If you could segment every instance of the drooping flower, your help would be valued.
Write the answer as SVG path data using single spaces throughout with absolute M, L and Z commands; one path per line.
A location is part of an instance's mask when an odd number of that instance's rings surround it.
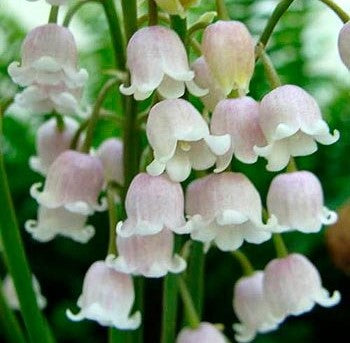
M 137 235 L 133 235 L 129 237 L 122 237 L 118 234 L 117 241 L 117 245 L 118 257 L 111 255 L 108 256 L 106 261 L 108 265 L 121 272 L 136 275 L 142 275 L 146 277 L 155 278 L 165 276 L 168 272 L 175 273 L 181 273 L 186 267 L 186 261 L 177 254 L 173 255 L 174 245 L 174 235 L 169 229 L 163 229 L 162 231 L 156 234 L 143 236 Z
M 127 65 L 131 74 L 131 85 L 128 87 L 121 85 L 120 90 L 124 95 L 134 95 L 135 100 L 143 100 L 149 97 L 156 88 L 162 97 L 167 98 L 179 98 L 185 93 L 185 84 L 188 89 L 193 95 L 200 96 L 206 95 L 207 91 L 200 88 L 194 83 L 194 72 L 190 70 L 185 49 L 181 40 L 175 32 L 165 27 L 159 26 L 149 26 L 138 30 L 131 38 L 128 44 L 127 51 Z
M 38 155 L 30 158 L 29 162 L 31 169 L 45 176 L 50 166 L 59 155 L 64 151 L 69 149 L 73 137 L 78 127 L 78 123 L 70 117 L 64 117 L 63 120 L 64 123 L 62 128 L 58 128 L 56 119 L 52 118 L 40 126 L 37 132 L 36 139 L 36 150 Z
M 331 136 L 327 123 L 322 118 L 321 111 L 314 98 L 301 88 L 293 85 L 284 85 L 273 90 L 262 99 L 260 109 L 260 125 L 267 141 L 267 145 L 263 147 L 254 147 L 257 154 L 264 157 L 268 160 L 267 169 L 270 171 L 278 171 L 286 167 L 291 156 L 305 156 L 313 153 L 317 150 L 317 146 L 316 142 L 327 145 L 331 144 L 338 140 L 340 134 L 336 129 Z
M 177 233 L 188 233 L 189 229 L 186 225 L 184 214 L 184 198 L 182 189 L 179 183 L 172 182 L 165 174 L 158 176 L 151 176 L 145 173 L 140 173 L 133 179 L 127 192 L 125 205 L 127 218 L 124 222 L 119 222 L 117 226 L 118 234 L 123 237 L 129 237 L 132 235 L 153 235 L 160 232 L 165 228 Z
M 76 321 L 87 319 L 93 320 L 104 326 L 112 326 L 118 329 L 125 330 L 133 330 L 139 327 L 141 320 L 141 315 L 139 311 L 130 316 L 133 305 L 135 299 L 135 295 L 132 280 L 130 276 L 126 274 L 118 272 L 107 266 L 105 262 L 101 261 L 97 261 L 91 265 L 84 278 L 82 293 L 78 300 L 77 304 L 80 309 L 79 313 L 74 314 L 68 309 L 66 313 L 69 319 Z
M 154 160 L 147 168 L 147 172 L 152 175 L 160 175 L 165 169 L 169 176 L 172 180 L 180 182 L 185 180 L 190 174 L 192 168 L 196 170 L 204 170 L 214 165 L 218 156 L 226 153 L 230 146 L 230 138 L 229 134 L 216 136 L 210 135 L 208 125 L 197 110 L 188 101 L 181 99 L 174 100 L 165 100 L 158 103 L 152 108 L 149 114 L 146 129 L 149 142 L 154 151 Z
M 240 322 L 233 325 L 233 328 L 235 332 L 235 338 L 237 342 L 251 342 L 255 337 L 257 333 L 265 333 L 277 329 L 279 324 L 285 318 L 276 318 L 272 313 L 263 291 L 263 283 L 264 273 L 261 271 L 257 271 L 253 275 L 241 277 L 234 286 L 233 308 Z
M 283 258 L 275 259 L 269 262 L 265 269 L 264 276 L 264 294 L 273 314 L 278 317 L 285 317 L 289 315 L 299 315 L 309 311 L 317 304 L 326 307 L 330 307 L 336 305 L 340 300 L 340 293 L 336 290 L 331 297 L 328 291 L 322 287 L 321 279 L 319 273 L 315 267 L 305 256 L 295 253 Z
M 171 15 L 178 15 L 182 17 L 182 18 L 186 17 L 186 10 L 193 6 L 197 5 L 200 1 L 201 0 L 155 0 L 155 1 L 160 8 Z
M 31 196 L 36 199 L 40 205 L 50 209 L 56 209 L 62 207 L 72 212 L 79 213 L 86 215 L 90 215 L 96 210 L 100 211 L 106 209 L 106 205 L 103 201 L 101 205 L 98 202 L 98 197 L 103 185 L 103 169 L 102 164 L 98 158 L 93 156 L 71 150 L 67 150 L 58 156 L 49 168 L 43 191 L 39 192 L 39 188 L 43 185 L 39 182 L 31 186 Z
M 191 238 L 203 242 L 208 249 L 210 244 L 213 241 L 221 251 L 232 251 L 237 249 L 242 245 L 244 241 L 251 243 L 259 244 L 269 239 L 272 234 L 266 230 L 273 227 L 275 223 L 275 219 L 271 218 L 265 226 L 262 221 L 262 206 L 260 197 L 258 192 L 248 178 L 240 173 L 225 172 L 220 174 L 213 174 L 194 181 L 188 186 L 186 194 L 186 213 L 189 218 L 188 224 L 191 228 Z
M 195 73 L 195 77 L 194 81 L 203 89 L 208 89 L 208 94 L 201 97 L 202 102 L 209 111 L 213 111 L 215 107 L 219 101 L 224 99 L 225 95 L 217 82 L 213 77 L 209 68 L 204 58 L 205 57 L 200 57 L 194 61 L 191 66 Z
M 267 197 L 267 204 L 268 212 L 277 218 L 278 224 L 274 229 L 280 232 L 286 231 L 297 230 L 306 233 L 312 233 L 320 231 L 323 225 L 329 225 L 335 223 L 337 219 L 337 214 L 324 206 L 323 191 L 319 180 L 315 175 L 307 171 L 297 171 L 297 172 L 281 174 L 276 176 L 273 180 L 270 186 Z
M 38 220 L 26 220 L 25 227 L 26 231 L 30 233 L 34 239 L 43 242 L 47 242 L 53 239 L 58 235 L 70 238 L 81 243 L 86 243 L 94 235 L 95 231 L 94 227 L 90 225 L 86 225 L 87 216 L 79 213 L 74 213 L 67 210 L 63 207 L 51 209 L 46 208 L 43 206 L 39 206 L 38 213 Z
M 12 277 L 8 274 L 3 280 L 2 289 L 3 294 L 9 307 L 14 310 L 20 310 L 20 305 L 15 287 L 13 281 Z M 41 294 L 41 290 L 40 285 L 38 281 L 34 275 L 32 277 L 32 282 L 33 288 L 35 293 L 38 306 L 41 309 L 45 308 L 47 304 L 47 301 L 45 297 Z
M 204 31 L 202 43 L 202 49 L 204 57 L 210 69 L 213 76 L 221 87 L 225 96 L 229 95 L 233 90 L 237 90 L 240 95 L 245 95 L 249 90 L 249 84 L 253 74 L 255 65 L 255 44 L 251 35 L 246 27 L 243 23 L 236 21 L 224 21 L 220 20 L 215 23 L 208 26 Z
M 109 138 L 103 142 L 100 146 L 97 151 L 97 155 L 101 161 L 104 169 L 104 177 L 107 182 L 115 182 L 119 184 L 119 185 L 123 185 L 124 181 L 123 160 L 123 142 L 116 138 Z
M 207 322 L 202 322 L 198 327 L 194 329 L 190 328 L 185 328 L 181 330 L 176 340 L 176 343 L 225 343 L 226 340 L 222 333 L 212 324 Z
M 349 42 L 350 40 L 350 22 L 346 22 L 348 23 L 345 23 L 341 30 L 340 30 L 338 38 L 338 50 L 342 61 L 347 68 L 350 69 L 350 46 Z
M 259 105 L 256 101 L 249 97 L 242 97 L 240 98 L 223 100 L 219 102 L 214 111 L 211 121 L 211 133 L 216 135 L 229 134 L 231 135 L 231 146 L 229 151 L 225 155 L 217 157 L 217 169 L 220 171 L 226 169 L 230 163 L 233 155 L 240 161 L 242 162 L 251 164 L 256 162 L 258 157 L 254 150 L 254 145 L 262 145 L 266 143 L 264 136 L 259 125 Z

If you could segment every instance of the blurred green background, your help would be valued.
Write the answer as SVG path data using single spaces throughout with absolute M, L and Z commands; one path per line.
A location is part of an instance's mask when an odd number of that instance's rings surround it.
M 300 169 L 307 169 L 318 175 L 323 184 L 327 205 L 334 210 L 350 198 L 350 81 L 350 75 L 337 57 L 336 36 L 341 23 L 336 16 L 316 0 L 297 0 L 278 25 L 269 46 L 268 50 L 284 83 L 292 83 L 303 87 L 316 97 L 331 128 L 338 128 L 342 134 L 339 142 L 329 147 L 319 146 L 318 152 L 311 156 L 296 159 Z M 35 154 L 34 141 L 36 128 L 44 118 L 29 116 L 19 109 L 10 108 L 4 121 L 4 139 L 6 166 L 20 226 L 32 269 L 39 280 L 44 294 L 48 300 L 48 306 L 45 310 L 58 342 L 106 342 L 106 330 L 90 321 L 75 323 L 68 321 L 65 315 L 66 308 L 76 309 L 75 303 L 80 293 L 84 274 L 91 263 L 105 257 L 108 238 L 107 213 L 95 214 L 90 220 L 96 229 L 96 235 L 89 243 L 84 245 L 62 238 L 43 244 L 33 241 L 23 229 L 23 224 L 27 219 L 36 217 L 37 204 L 29 195 L 29 187 L 41 178 L 27 167 L 29 157 Z M 307 235 L 299 233 L 288 233 L 285 237 L 289 250 L 306 254 L 319 268 L 325 287 L 330 290 L 339 289 L 343 295 L 340 305 L 330 309 L 316 307 L 312 312 L 302 316 L 288 318 L 278 331 L 257 337 L 256 343 L 329 342 L 347 342 L 348 330 L 350 319 L 350 278 L 334 267 L 326 249 L 323 230 L 320 234 Z M 92 104 L 100 87 L 107 78 L 105 71 L 113 66 L 113 56 L 104 15 L 98 5 L 92 4 L 83 8 L 73 22 L 73 30 L 79 45 L 81 66 L 89 70 L 90 76 L 84 99 L 86 105 Z M 233 340 L 232 323 L 236 321 L 231 304 L 234 283 L 241 274 L 240 267 L 230 254 L 225 254 L 213 248 L 207 255 L 206 262 L 204 320 L 225 325 L 225 334 Z M 14 60 L 19 60 L 20 44 L 28 29 L 45 22 L 34 19 L 24 21 L 21 7 L 26 0 L 0 0 L 0 99 L 12 95 L 17 91 L 7 75 L 7 65 Z M 277 1 L 263 0 L 228 0 L 227 4 L 232 18 L 244 21 L 257 38 Z M 159 342 L 161 303 L 161 280 L 151 280 L 146 281 L 146 314 L 144 318 L 146 342 Z M 245 172 L 258 188 L 264 201 L 269 184 L 274 175 L 265 171 L 265 161 L 260 160 L 256 165 L 244 165 L 235 161 L 233 169 Z M 274 258 L 274 251 L 271 241 L 258 246 L 245 244 L 243 250 L 252 260 L 256 268 L 263 268 L 270 259 Z M 259 100 L 270 89 L 259 62 L 251 87 L 251 96 Z M 105 121 L 100 123 L 94 142 L 97 146 L 104 138 L 121 133 Z M 205 11 L 214 9 L 213 1 L 203 0 L 201 5 L 190 12 L 192 21 Z M 114 109 L 117 96 L 112 95 L 107 99 L 106 108 Z M 43 1 L 34 8 L 42 7 L 41 13 L 50 9 Z M 5 275 L 4 265 L 0 264 L 1 277 Z M 197 100 L 196 105 L 201 106 Z

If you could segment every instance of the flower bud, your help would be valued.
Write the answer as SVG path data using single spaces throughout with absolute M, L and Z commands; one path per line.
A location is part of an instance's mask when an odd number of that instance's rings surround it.
M 155 0 L 155 1 L 160 8 L 171 15 L 178 15 L 185 19 L 186 16 L 186 10 L 192 6 L 198 5 L 197 4 L 201 1 L 199 0 Z
M 220 250 L 227 251 L 233 251 L 239 248 L 243 244 L 244 240 L 251 243 L 259 244 L 267 240 L 271 237 L 271 233 L 267 231 L 275 222 L 271 219 L 266 226 L 262 221 L 262 206 L 259 194 L 252 183 L 243 174 L 239 173 L 226 172 L 219 174 L 212 174 L 192 182 L 187 189 L 186 196 L 186 213 L 189 218 L 188 225 L 192 227 L 191 238 L 205 243 L 206 249 L 208 249 L 211 242 L 214 242 Z
M 297 172 L 289 173 L 277 175 L 273 180 L 270 186 L 267 197 L 267 204 L 268 212 L 277 218 L 278 224 L 274 229 L 280 232 L 296 230 L 306 233 L 312 233 L 320 231 L 323 224 L 328 225 L 335 223 L 337 219 L 337 214 L 329 210 L 324 204 L 322 187 L 317 177 L 313 174 L 307 171 L 299 171 Z
M 225 96 L 229 95 L 233 90 L 237 90 L 240 95 L 246 94 L 249 90 L 249 84 L 253 74 L 255 65 L 255 45 L 252 37 L 245 25 L 237 21 L 224 21 L 220 20 L 215 23 L 208 26 L 204 31 L 202 43 L 202 49 L 204 57 L 210 69 L 213 76 L 221 87 Z
M 347 22 L 342 28 L 339 33 L 338 40 L 338 48 L 341 60 L 348 69 L 350 69 L 350 22 Z
M 208 94 L 201 97 L 202 102 L 209 111 L 213 111 L 215 107 L 219 101 L 225 98 L 224 94 L 217 82 L 213 77 L 209 68 L 203 56 L 194 61 L 191 67 L 195 72 L 195 81 L 201 88 L 208 89 Z
M 3 281 L 2 287 L 2 291 L 8 305 L 12 310 L 20 310 L 20 305 L 15 287 L 13 281 L 12 277 L 8 274 Z M 41 294 L 41 290 L 40 285 L 38 281 L 34 275 L 32 275 L 32 281 L 33 289 L 35 293 L 38 306 L 41 309 L 45 308 L 47 304 L 47 301 L 45 297 Z
M 251 342 L 255 337 L 257 333 L 265 333 L 277 329 L 279 324 L 284 318 L 277 318 L 273 315 L 264 295 L 263 288 L 263 283 L 264 273 L 261 271 L 256 271 L 253 275 L 240 278 L 235 285 L 233 303 L 234 310 L 240 322 L 233 325 L 234 330 L 236 334 L 235 338 L 237 342 Z
M 151 176 L 145 173 L 140 173 L 135 177 L 131 183 L 126 196 L 125 209 L 126 207 L 127 218 L 125 222 L 119 222 L 117 226 L 118 234 L 123 237 L 129 237 L 132 235 L 153 235 L 160 232 L 164 229 L 168 229 L 177 233 L 188 233 L 184 216 L 184 198 L 182 189 L 179 183 L 172 182 L 166 175 L 156 176 Z
M 90 215 L 96 210 L 100 211 L 106 209 L 106 203 L 98 204 L 98 197 L 103 185 L 103 168 L 100 160 L 96 157 L 90 156 L 86 154 L 70 150 L 61 153 L 51 165 L 48 171 L 43 191 L 41 193 L 38 189 L 41 187 L 42 183 L 37 183 L 31 186 L 31 195 L 37 200 L 39 204 L 51 209 L 55 209 L 62 207 L 72 212 L 79 213 L 86 215 Z
M 94 226 L 86 225 L 87 216 L 77 213 L 70 212 L 63 207 L 52 209 L 45 208 L 44 206 L 39 206 L 38 213 L 38 220 L 26 220 L 25 227 L 26 231 L 30 233 L 35 240 L 42 242 L 47 242 L 53 239 L 58 235 L 61 235 L 65 237 L 70 238 L 75 241 L 82 243 L 88 242 L 95 232 Z
M 137 312 L 130 316 L 130 313 L 134 304 L 135 296 L 132 279 L 129 275 L 120 273 L 109 267 L 102 261 L 97 261 L 91 265 L 85 276 L 83 284 L 83 290 L 81 295 L 78 300 L 77 304 L 80 309 L 80 313 L 74 314 L 68 309 L 66 313 L 69 319 L 75 321 L 79 321 L 85 319 L 93 320 L 104 326 L 109 326 L 124 330 L 133 330 L 139 327 L 141 320 L 141 313 Z
M 331 136 L 327 123 L 322 118 L 321 111 L 314 98 L 301 88 L 293 85 L 284 85 L 273 90 L 262 99 L 260 109 L 260 125 L 264 134 L 268 144 L 263 147 L 254 147 L 257 154 L 264 157 L 268 160 L 267 169 L 270 171 L 278 171 L 286 167 L 291 156 L 305 156 L 313 153 L 317 150 L 317 146 L 316 142 L 327 145 L 331 144 L 339 139 L 339 133 L 336 129 Z
M 156 234 L 147 236 L 133 235 L 129 237 L 122 237 L 118 234 L 117 241 L 117 245 L 118 257 L 111 255 L 107 257 L 106 264 L 121 272 L 134 275 L 141 275 L 152 278 L 164 277 L 168 272 L 175 273 L 181 273 L 186 267 L 186 261 L 177 254 L 173 255 L 174 245 L 174 234 L 167 229 L 163 229 L 162 231 Z
M 204 96 L 208 91 L 201 89 L 193 82 L 194 72 L 190 70 L 185 49 L 181 40 L 175 32 L 165 27 L 159 26 L 150 26 L 138 30 L 131 38 L 128 44 L 127 51 L 127 65 L 131 74 L 131 85 L 128 87 L 121 85 L 120 90 L 124 95 L 134 95 L 135 100 L 143 100 L 149 97 L 156 88 L 163 98 L 172 99 L 181 97 L 185 91 L 185 84 L 190 92 L 196 96 Z
M 309 311 L 314 307 L 315 303 L 325 307 L 330 307 L 336 305 L 340 300 L 340 293 L 336 290 L 331 297 L 329 293 L 322 285 L 319 273 L 315 267 L 305 256 L 295 253 L 283 258 L 275 259 L 269 262 L 265 269 L 264 276 L 264 293 L 271 309 L 274 315 L 282 318 L 291 315 L 299 315 Z
M 78 123 L 74 120 L 68 117 L 63 117 L 64 124 L 62 129 L 58 128 L 56 119 L 52 118 L 40 126 L 37 132 L 36 139 L 36 146 L 37 156 L 32 156 L 29 161 L 31 169 L 45 176 L 50 166 L 59 155 L 64 151 L 69 149 L 72 140 L 75 133 L 78 128 Z
M 190 328 L 185 328 L 181 330 L 176 340 L 176 343 L 224 343 L 226 342 L 225 338 L 221 332 L 212 324 L 207 322 L 202 322 L 198 327 L 194 329 Z
M 258 157 L 254 150 L 254 146 L 266 143 L 264 136 L 259 125 L 259 105 L 256 101 L 249 97 L 243 97 L 235 99 L 229 99 L 220 101 L 216 107 L 211 120 L 211 132 L 217 135 L 230 134 L 231 138 L 231 146 L 229 151 L 222 156 L 219 156 L 217 160 L 217 170 L 222 171 L 228 167 L 234 155 L 239 161 L 250 164 L 256 162 Z
M 152 175 L 160 175 L 165 170 L 173 181 L 183 182 L 190 174 L 192 168 L 196 170 L 204 170 L 209 168 L 215 164 L 217 156 L 225 154 L 228 150 L 230 146 L 230 135 L 224 135 L 216 136 L 210 135 L 208 125 L 194 106 L 185 100 L 181 99 L 174 100 L 165 100 L 158 103 L 152 108 L 149 114 L 146 126 L 147 137 L 150 144 L 154 151 L 154 160 L 147 168 L 147 172 Z

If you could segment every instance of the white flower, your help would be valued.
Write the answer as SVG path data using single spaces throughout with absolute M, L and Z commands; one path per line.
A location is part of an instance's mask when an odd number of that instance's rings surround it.
M 225 343 L 226 340 L 222 333 L 212 324 L 207 322 L 202 322 L 198 327 L 194 329 L 190 328 L 185 328 L 181 330 L 176 340 L 176 343 Z
M 350 69 L 350 22 L 346 22 L 348 23 L 345 23 L 341 30 L 340 30 L 338 38 L 338 46 L 339 54 L 341 58 L 342 61 L 347 68 Z

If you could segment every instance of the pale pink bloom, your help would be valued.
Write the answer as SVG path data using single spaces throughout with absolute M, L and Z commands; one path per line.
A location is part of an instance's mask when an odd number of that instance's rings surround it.
M 330 225 L 335 223 L 337 219 L 337 214 L 324 206 L 323 192 L 321 184 L 317 177 L 313 174 L 307 171 L 297 171 L 299 172 L 288 173 L 277 175 L 273 180 L 270 186 L 267 197 L 267 204 L 268 212 L 277 218 L 278 224 L 274 229 L 280 232 L 296 230 L 306 233 L 312 233 L 320 231 L 323 225 Z
M 87 80 L 87 72 L 83 69 L 78 70 L 77 63 L 78 58 L 76 44 L 73 36 L 67 28 L 54 24 L 46 24 L 35 28 L 28 33 L 22 45 L 21 54 L 22 59 L 21 64 L 15 61 L 9 65 L 8 71 L 14 82 L 22 86 L 39 85 L 49 85 L 53 86 L 64 85 L 69 89 L 81 88 Z
M 40 126 L 36 135 L 36 150 L 38 155 L 30 157 L 29 162 L 31 169 L 45 176 L 49 168 L 56 158 L 64 151 L 69 149 L 74 135 L 79 126 L 79 124 L 74 120 L 68 117 L 63 117 L 64 127 L 61 129 L 57 127 L 57 122 L 55 118 L 51 118 Z
M 110 255 L 106 258 L 106 263 L 118 271 L 134 275 L 142 275 L 146 277 L 155 278 L 165 276 L 168 272 L 175 273 L 181 273 L 186 267 L 186 261 L 178 255 L 173 253 L 174 249 L 174 233 L 167 229 L 165 229 L 156 234 L 144 236 L 138 235 L 133 235 L 129 237 L 125 237 L 117 236 L 117 246 L 118 256 Z
M 20 305 L 15 287 L 13 281 L 12 277 L 8 274 L 3 281 L 2 288 L 1 292 L 2 291 L 8 305 L 12 310 L 20 310 Z M 45 308 L 47 304 L 47 300 L 46 299 L 41 293 L 41 289 L 40 285 L 38 281 L 34 275 L 32 275 L 32 282 L 33 288 L 35 293 L 38 306 L 41 309 Z
M 242 162 L 250 164 L 257 162 L 258 157 L 254 150 L 254 145 L 262 145 L 266 143 L 264 136 L 259 125 L 259 105 L 256 101 L 249 97 L 242 97 L 240 98 L 223 100 L 219 102 L 214 111 L 211 121 L 211 133 L 216 135 L 229 134 L 231 135 L 231 146 L 229 151 L 222 156 L 219 156 L 217 160 L 217 170 L 221 171 L 227 168 L 231 161 L 233 156 Z
M 273 90 L 262 99 L 260 109 L 260 125 L 267 141 L 267 145 L 263 147 L 254 147 L 257 154 L 264 157 L 268 160 L 267 169 L 270 171 L 278 171 L 287 166 L 291 156 L 304 156 L 312 154 L 317 150 L 317 146 L 316 142 L 327 145 L 331 144 L 339 139 L 339 133 L 336 129 L 333 135 L 329 132 L 329 128 L 326 122 L 322 119 L 322 115 L 319 107 L 314 98 L 300 87 L 292 85 L 284 85 Z
M 196 328 L 183 328 L 180 332 L 176 340 L 176 343 L 225 343 L 226 340 L 222 333 L 212 324 L 207 322 L 203 322 Z
M 255 44 L 251 35 L 246 27 L 243 23 L 236 21 L 224 21 L 220 20 L 215 23 L 208 26 L 204 31 L 202 43 L 202 49 L 204 57 L 210 69 L 213 76 L 220 86 L 225 96 L 229 95 L 233 90 L 237 90 L 240 95 L 245 95 L 249 90 L 249 84 L 253 74 L 255 65 Z
M 242 245 L 244 241 L 251 243 L 259 244 L 270 239 L 271 234 L 268 230 L 275 224 L 275 219 L 271 218 L 266 225 L 262 221 L 262 206 L 260 197 L 258 192 L 248 178 L 240 173 L 225 172 L 220 174 L 212 174 L 192 182 L 187 189 L 186 196 L 186 213 L 188 216 L 188 224 L 191 228 L 191 238 L 203 242 L 207 250 L 213 241 L 221 251 L 233 251 L 237 249 Z
M 98 203 L 98 197 L 103 185 L 103 168 L 102 164 L 98 158 L 93 156 L 71 150 L 67 150 L 58 156 L 49 168 L 43 191 L 38 190 L 42 186 L 41 182 L 32 185 L 30 192 L 32 196 L 37 200 L 39 204 L 50 209 L 55 209 L 62 207 L 74 213 L 80 213 L 84 215 L 90 215 L 96 210 L 100 211 L 105 210 L 106 206 L 105 201 L 101 204 Z
M 212 112 L 219 101 L 225 98 L 225 96 L 219 85 L 215 79 L 212 75 L 210 70 L 204 58 L 205 57 L 200 57 L 193 62 L 191 66 L 195 73 L 195 77 L 194 81 L 203 89 L 208 89 L 208 94 L 201 97 L 202 102 L 208 110 Z
M 319 273 L 315 267 L 305 256 L 295 253 L 283 258 L 275 259 L 269 262 L 265 269 L 264 276 L 264 293 L 274 315 L 278 317 L 285 317 L 289 315 L 299 315 L 309 311 L 317 304 L 326 307 L 330 307 L 339 303 L 341 297 L 339 291 L 335 291 L 331 297 L 328 291 L 323 287 Z
M 120 139 L 114 138 L 109 138 L 102 143 L 99 147 L 96 153 L 102 163 L 104 170 L 104 177 L 107 182 L 117 182 L 120 186 L 124 184 L 123 157 L 123 143 Z
M 155 0 L 155 1 L 160 8 L 171 15 L 178 15 L 183 18 L 187 17 L 186 16 L 186 11 L 189 7 L 197 5 L 200 1 L 201 0 Z
M 79 213 L 74 213 L 67 210 L 63 207 L 51 209 L 46 208 L 43 206 L 39 206 L 37 220 L 26 220 L 25 227 L 26 231 L 30 233 L 35 240 L 42 242 L 47 242 L 53 239 L 58 235 L 64 236 L 80 243 L 85 243 L 89 241 L 96 231 L 92 225 L 86 225 L 87 216 Z
M 154 160 L 147 168 L 147 172 L 152 175 L 160 175 L 165 170 L 172 180 L 180 182 L 185 180 L 190 174 L 192 168 L 196 170 L 204 170 L 209 168 L 215 164 L 217 157 L 226 153 L 230 146 L 230 137 L 228 134 L 215 136 L 210 134 L 209 129 L 207 124 L 195 107 L 187 101 L 182 99 L 165 100 L 158 103 L 151 109 L 146 126 L 147 136 L 150 144 L 154 152 Z
M 277 329 L 280 323 L 285 318 L 276 318 L 272 313 L 263 291 L 263 283 L 264 273 L 261 271 L 256 271 L 253 275 L 241 277 L 236 283 L 234 288 L 233 307 L 237 317 L 240 321 L 240 323 L 236 323 L 232 326 L 235 332 L 235 338 L 237 342 L 251 342 L 255 337 L 257 333 L 265 333 Z
M 350 22 L 347 22 L 342 28 L 339 33 L 338 40 L 338 48 L 341 59 L 345 66 L 349 69 L 350 69 Z
M 186 225 L 184 214 L 184 195 L 180 184 L 171 181 L 165 174 L 158 176 L 151 176 L 145 173 L 140 173 L 135 177 L 131 183 L 126 196 L 125 206 L 127 218 L 124 222 L 119 222 L 117 226 L 118 234 L 124 237 L 128 237 L 132 235 L 153 235 L 160 232 L 165 228 L 177 233 L 188 233 L 189 229 Z
M 124 95 L 134 95 L 135 100 L 143 100 L 149 97 L 156 88 L 162 97 L 167 98 L 179 98 L 185 93 L 185 84 L 188 89 L 193 95 L 202 96 L 208 92 L 200 88 L 194 83 L 194 72 L 190 70 L 186 51 L 181 40 L 175 32 L 165 27 L 159 26 L 150 26 L 138 30 L 131 38 L 128 44 L 127 51 L 127 65 L 131 74 L 131 85 L 128 87 L 121 85 L 120 90 Z
M 74 314 L 69 310 L 66 311 L 68 318 L 74 321 L 79 321 L 85 319 L 93 320 L 104 326 L 111 326 L 123 330 L 133 330 L 138 328 L 141 322 L 141 316 L 140 311 L 130 315 L 135 300 L 135 296 L 132 279 L 129 275 L 115 271 L 113 268 L 108 267 L 104 261 L 97 261 L 91 265 L 84 278 L 82 293 L 78 300 L 77 304 L 80 309 L 79 313 Z

